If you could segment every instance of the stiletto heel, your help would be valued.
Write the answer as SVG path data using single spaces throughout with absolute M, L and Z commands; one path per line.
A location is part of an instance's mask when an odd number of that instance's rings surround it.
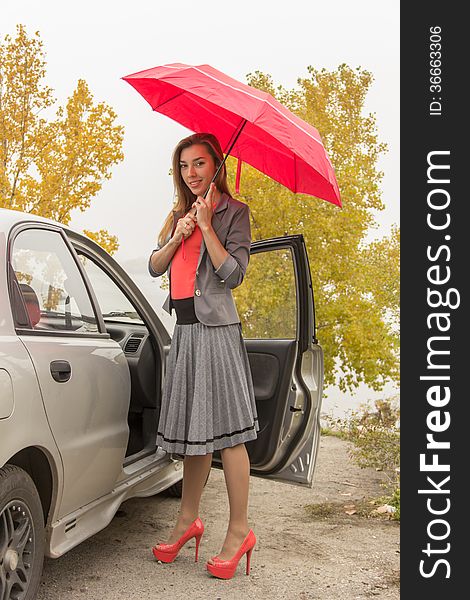
M 250 571 L 251 554 L 256 543 L 256 538 L 252 530 L 250 530 L 245 539 L 236 553 L 230 560 L 221 560 L 216 556 L 211 559 L 215 564 L 206 563 L 206 568 L 213 576 L 224 579 L 230 579 L 234 576 L 238 563 L 245 553 L 247 557 L 246 574 L 249 575 Z
M 196 543 L 195 558 L 195 562 L 198 562 L 198 556 L 199 546 L 202 536 L 202 532 L 200 535 L 196 536 Z
M 196 538 L 196 543 L 195 562 L 198 562 L 198 554 L 199 546 L 204 530 L 204 526 L 199 516 L 188 528 L 178 540 L 173 544 L 158 544 L 151 549 L 156 559 L 166 563 L 172 563 L 181 549 L 191 538 Z
M 246 562 L 246 575 L 249 575 L 250 573 L 250 566 L 251 556 L 253 549 L 252 547 L 246 554 L 247 559 Z

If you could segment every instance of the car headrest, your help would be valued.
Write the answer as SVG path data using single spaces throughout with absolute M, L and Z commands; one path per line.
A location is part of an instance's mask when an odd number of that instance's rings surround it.
M 29 285 L 24 283 L 19 284 L 21 290 L 26 307 L 31 323 L 33 327 L 40 321 L 41 316 L 40 311 L 40 307 L 38 299 L 36 294 L 33 288 Z

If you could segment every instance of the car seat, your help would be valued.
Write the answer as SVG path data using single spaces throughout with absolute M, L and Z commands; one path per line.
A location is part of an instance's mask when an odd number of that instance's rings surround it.
M 25 304 L 31 323 L 32 327 L 35 327 L 40 320 L 41 316 L 39 301 L 37 296 L 33 288 L 29 284 L 21 283 L 19 285 Z

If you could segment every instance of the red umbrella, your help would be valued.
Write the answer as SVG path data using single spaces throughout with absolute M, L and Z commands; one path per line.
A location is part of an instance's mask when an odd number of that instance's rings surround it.
M 241 162 L 244 161 L 294 192 L 311 195 L 341 206 L 340 194 L 334 171 L 319 134 L 315 128 L 292 113 L 270 95 L 240 82 L 207 65 L 192 66 L 176 63 L 157 67 L 122 77 L 143 96 L 154 110 L 171 118 L 194 132 L 209 132 L 215 134 L 228 154 L 238 158 L 237 191 L 240 175 Z

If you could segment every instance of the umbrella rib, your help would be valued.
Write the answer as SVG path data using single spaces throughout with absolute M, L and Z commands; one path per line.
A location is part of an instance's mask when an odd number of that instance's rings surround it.
M 184 91 L 179 91 L 179 92 L 170 98 L 166 100 L 162 103 L 157 105 L 157 106 L 151 108 L 154 110 L 154 111 L 160 108 L 169 102 L 173 101 L 176 98 L 184 94 L 186 92 Z
M 323 143 L 318 139 L 310 133 L 304 129 L 297 123 L 292 120 L 275 106 L 269 102 L 269 95 L 267 94 L 267 99 L 264 101 L 272 108 L 293 125 L 319 144 L 324 148 Z M 253 98 L 261 102 L 260 98 L 253 94 L 252 94 L 245 90 L 224 82 L 194 66 L 193 68 L 200 73 L 205 76 L 210 78 L 224 86 L 240 92 Z

